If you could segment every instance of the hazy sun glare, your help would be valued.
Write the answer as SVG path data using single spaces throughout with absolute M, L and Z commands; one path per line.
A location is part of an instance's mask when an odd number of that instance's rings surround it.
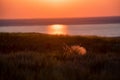
M 54 24 L 56 25 L 52 25 L 48 26 L 48 32 L 49 34 L 53 34 L 62 35 L 60 34 L 64 35 L 67 34 L 67 26 L 58 24 Z
M 119 6 L 120 0 L 0 0 L 0 19 L 14 19 L 35 18 L 64 18 L 81 17 L 93 17 L 110 16 L 120 16 L 120 4 Z
M 45 0 L 41 1 L 43 4 L 44 5 L 50 6 L 53 7 L 51 6 L 58 7 L 67 6 L 72 4 L 74 1 L 72 0 Z
M 43 2 L 55 3 L 62 3 L 70 1 L 68 0 L 44 0 Z

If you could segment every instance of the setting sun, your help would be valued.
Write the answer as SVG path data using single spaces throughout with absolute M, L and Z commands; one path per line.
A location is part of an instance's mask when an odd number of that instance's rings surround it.
M 48 26 L 48 33 L 51 34 L 59 34 L 57 35 L 63 34 L 61 35 L 67 34 L 67 29 L 65 28 L 68 28 L 64 25 L 57 24 L 53 25 Z

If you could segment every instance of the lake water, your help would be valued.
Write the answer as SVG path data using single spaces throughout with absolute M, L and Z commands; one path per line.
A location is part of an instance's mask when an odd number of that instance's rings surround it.
M 44 25 L 38 26 L 11 26 L 7 27 L 3 26 L 5 27 L 0 27 L 0 32 L 11 32 L 9 33 L 14 32 L 18 32 L 16 33 L 21 32 L 25 33 L 28 32 L 33 32 L 40 33 L 55 34 L 60 34 L 75 35 L 91 35 L 100 36 L 113 37 L 120 36 L 120 24 L 96 24 L 80 25 L 64 25 L 57 24 L 53 25 L 46 25 L 42 26 Z

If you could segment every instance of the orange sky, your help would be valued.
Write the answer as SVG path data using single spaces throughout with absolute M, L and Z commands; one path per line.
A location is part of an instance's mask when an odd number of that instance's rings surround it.
M 120 16 L 120 0 L 0 0 L 0 19 L 8 19 L 25 18 L 64 18 L 69 17 L 67 18 L 74 17 L 88 17 L 105 16 Z

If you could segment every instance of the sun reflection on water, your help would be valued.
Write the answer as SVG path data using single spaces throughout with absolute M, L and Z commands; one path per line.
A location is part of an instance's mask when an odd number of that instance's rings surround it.
M 52 34 L 55 35 L 53 34 L 58 35 L 66 35 L 67 33 L 67 27 L 68 26 L 59 24 L 55 24 L 53 25 L 49 25 L 48 28 L 48 34 Z

